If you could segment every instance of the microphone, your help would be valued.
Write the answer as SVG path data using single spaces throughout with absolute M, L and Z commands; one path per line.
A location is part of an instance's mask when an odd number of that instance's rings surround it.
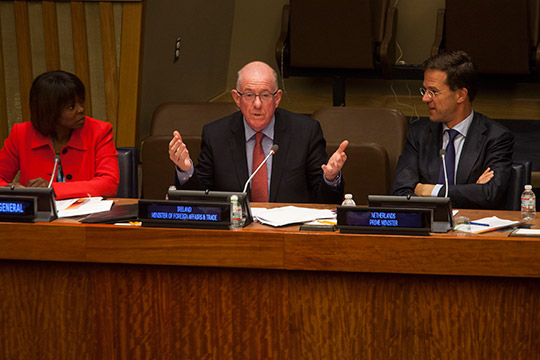
M 269 157 L 273 155 L 278 151 L 279 147 L 277 144 L 274 144 L 271 149 L 269 153 L 266 157 L 261 163 L 255 171 L 253 171 L 253 172 L 246 182 L 243 191 L 243 193 L 246 193 L 247 188 L 249 184 L 254 176 L 259 170 L 266 162 L 269 158 Z
M 60 161 L 60 155 L 55 155 L 54 160 L 54 165 L 53 170 L 50 181 L 48 185 L 48 188 L 51 188 L 52 184 L 54 178 L 56 173 L 57 167 Z
M 443 169 L 445 184 L 445 197 L 448 197 L 448 179 L 446 165 L 445 161 L 446 151 L 445 149 L 441 149 L 439 153 L 441 157 L 442 161 Z

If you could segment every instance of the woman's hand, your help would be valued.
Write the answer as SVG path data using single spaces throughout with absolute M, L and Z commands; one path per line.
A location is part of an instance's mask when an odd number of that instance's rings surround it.
M 44 178 L 38 177 L 40 178 L 33 179 L 27 182 L 26 187 L 48 187 L 48 182 L 43 179 Z

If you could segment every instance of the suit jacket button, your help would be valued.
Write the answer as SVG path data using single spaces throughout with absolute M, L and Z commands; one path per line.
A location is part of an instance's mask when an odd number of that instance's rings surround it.
M 71 174 L 67 174 L 66 177 L 67 180 L 72 180 L 72 175 Z

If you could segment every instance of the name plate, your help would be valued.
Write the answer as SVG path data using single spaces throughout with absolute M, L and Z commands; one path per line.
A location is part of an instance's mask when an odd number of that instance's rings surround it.
M 140 199 L 138 207 L 138 216 L 143 226 L 154 227 L 174 227 L 193 228 L 216 229 L 227 229 L 231 226 L 230 209 L 230 203 L 226 202 L 208 202 L 186 201 L 162 200 L 150 200 Z
M 25 197 L 35 197 L 37 200 L 37 208 L 35 212 L 35 222 L 49 222 L 55 220 L 57 217 L 57 212 L 55 200 L 55 194 L 53 188 L 31 188 L 21 187 L 8 186 L 4 187 L 0 187 L 0 196 L 5 196 L 10 197 L 13 199 L 17 199 Z
M 0 196 L 0 221 L 21 222 L 32 222 L 36 219 L 37 205 L 37 198 L 32 196 Z
M 398 208 L 394 209 L 386 208 L 341 206 L 337 208 L 337 221 L 338 227 L 342 233 L 390 234 L 407 235 L 429 235 L 431 230 L 432 210 L 427 209 L 405 208 Z

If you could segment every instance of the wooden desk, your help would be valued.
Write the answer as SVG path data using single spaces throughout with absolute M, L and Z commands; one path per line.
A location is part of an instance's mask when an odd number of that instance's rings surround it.
M 85 225 L 57 222 L 49 224 L 0 224 L 0 273 L 0 358 L 139 359 L 439 359 L 540 359 L 540 238 L 506 238 L 507 233 L 493 233 L 480 236 L 435 235 L 428 237 L 357 235 L 299 232 L 297 227 L 273 229 L 258 224 L 236 231 L 142 228 L 107 225 Z M 494 214 L 506 218 L 520 218 L 518 213 L 461 211 L 472 219 Z

